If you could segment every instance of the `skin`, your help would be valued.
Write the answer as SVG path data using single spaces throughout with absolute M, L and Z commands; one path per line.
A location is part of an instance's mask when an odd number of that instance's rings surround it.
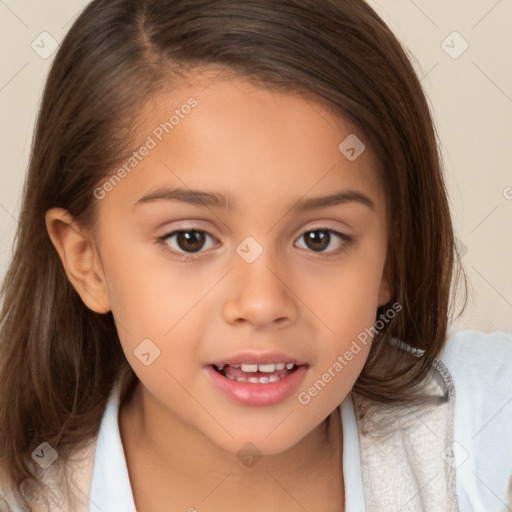
M 300 505 L 309 511 L 343 510 L 342 431 L 338 406 L 346 397 L 364 366 L 370 347 L 369 342 L 306 406 L 298 402 L 297 393 L 274 406 L 252 407 L 232 402 L 210 384 L 203 370 L 208 363 L 245 351 L 277 350 L 308 362 L 308 370 L 298 392 L 308 390 L 365 329 L 374 325 L 377 307 L 391 300 L 385 271 L 387 232 L 385 197 L 369 147 L 354 161 L 349 161 L 337 147 L 355 129 L 311 100 L 292 94 L 258 87 L 240 79 L 212 79 L 198 73 L 190 81 L 154 99 L 145 107 L 138 133 L 139 147 L 157 126 L 192 96 L 199 104 L 118 184 L 97 203 L 97 225 L 93 231 L 78 225 L 65 210 L 55 208 L 46 213 L 47 228 L 69 278 L 87 306 L 97 312 L 113 311 L 123 349 L 140 382 L 132 399 L 121 407 L 119 423 L 136 505 L 139 511 L 182 510 L 296 511 Z M 235 205 L 232 210 L 165 200 L 134 203 L 157 188 L 178 186 L 231 195 Z M 291 207 L 297 200 L 328 195 L 341 190 L 355 190 L 371 198 L 373 209 L 355 201 L 292 214 Z M 156 239 L 178 229 L 206 230 L 205 246 L 191 261 L 184 261 L 185 250 L 175 236 L 166 243 Z M 306 245 L 304 234 L 315 229 L 331 229 L 354 237 L 350 245 L 333 235 L 327 248 L 315 251 Z M 133 354 L 136 347 L 147 337 L 160 349 L 160 356 L 147 367 Z M 253 263 L 246 263 L 235 250 L 248 235 L 254 238 L 264 251 Z M 263 456 L 253 467 L 245 467 L 235 455 L 248 442 L 252 442 Z

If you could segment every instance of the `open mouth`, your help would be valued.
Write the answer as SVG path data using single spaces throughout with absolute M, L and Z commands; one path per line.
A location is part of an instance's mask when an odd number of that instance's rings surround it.
M 224 377 L 231 380 L 256 384 L 265 384 L 277 382 L 287 377 L 296 371 L 299 367 L 294 363 L 290 363 L 279 362 L 281 363 L 257 364 L 248 364 L 232 365 L 228 364 L 222 365 L 212 365 L 213 369 Z
M 297 390 L 305 378 L 308 371 L 309 365 L 278 354 L 255 357 L 249 354 L 234 357 L 230 360 L 213 362 L 205 367 L 206 375 L 212 385 L 226 397 L 236 403 L 248 406 L 269 406 L 278 404 L 290 398 Z

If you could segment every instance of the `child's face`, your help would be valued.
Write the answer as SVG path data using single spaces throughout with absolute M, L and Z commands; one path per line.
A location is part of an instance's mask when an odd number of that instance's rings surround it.
M 126 356 L 143 385 L 146 407 L 154 407 L 173 424 L 195 428 L 214 443 L 236 453 L 249 440 L 263 453 L 277 453 L 294 445 L 321 423 L 349 393 L 365 362 L 371 345 L 357 341 L 358 335 L 374 325 L 377 307 L 390 299 L 387 284 L 383 278 L 387 242 L 385 198 L 368 149 L 352 162 L 337 148 L 352 132 L 350 127 L 318 105 L 297 96 L 251 86 L 247 82 L 218 79 L 212 82 L 199 75 L 194 82 L 158 99 L 143 117 L 136 148 L 147 145 L 127 167 L 131 172 L 107 193 L 98 192 L 98 248 L 109 302 Z M 233 365 L 254 362 L 250 357 L 262 354 L 266 363 L 301 362 L 297 373 L 275 370 L 271 383 L 242 383 L 219 374 L 210 364 L 231 360 Z M 191 189 L 230 197 L 233 207 L 207 206 L 162 198 L 164 191 L 179 188 L 188 193 Z M 292 211 L 297 202 L 353 190 L 370 199 L 374 208 L 354 200 L 319 208 Z M 160 124 L 168 121 L 174 113 L 173 128 L 167 134 Z M 330 229 L 353 238 L 351 244 L 336 236 Z M 242 375 L 242 368 L 223 369 L 232 375 Z M 179 229 L 186 233 L 158 240 Z M 161 197 L 140 201 L 152 193 Z M 352 347 L 352 358 L 343 356 Z

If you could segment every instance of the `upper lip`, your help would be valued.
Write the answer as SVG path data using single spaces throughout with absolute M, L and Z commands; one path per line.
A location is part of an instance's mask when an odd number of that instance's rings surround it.
M 246 352 L 214 361 L 208 364 L 208 366 L 236 365 L 247 364 L 260 364 L 283 363 L 293 363 L 298 366 L 306 364 L 304 360 L 279 352 Z

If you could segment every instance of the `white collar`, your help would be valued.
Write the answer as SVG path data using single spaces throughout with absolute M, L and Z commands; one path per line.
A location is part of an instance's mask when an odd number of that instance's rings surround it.
M 101 424 L 96 447 L 90 498 L 90 512 L 136 512 L 131 486 L 119 429 L 118 417 L 119 405 L 119 394 L 116 388 L 109 398 Z M 365 510 L 365 503 L 362 476 L 358 433 L 353 402 L 350 393 L 340 407 L 343 432 L 343 464 L 345 495 L 345 512 L 360 512 Z
M 120 435 L 118 419 L 119 403 L 119 388 L 116 387 L 109 398 L 102 420 L 96 446 L 90 498 L 90 512 L 136 512 L 126 461 Z

